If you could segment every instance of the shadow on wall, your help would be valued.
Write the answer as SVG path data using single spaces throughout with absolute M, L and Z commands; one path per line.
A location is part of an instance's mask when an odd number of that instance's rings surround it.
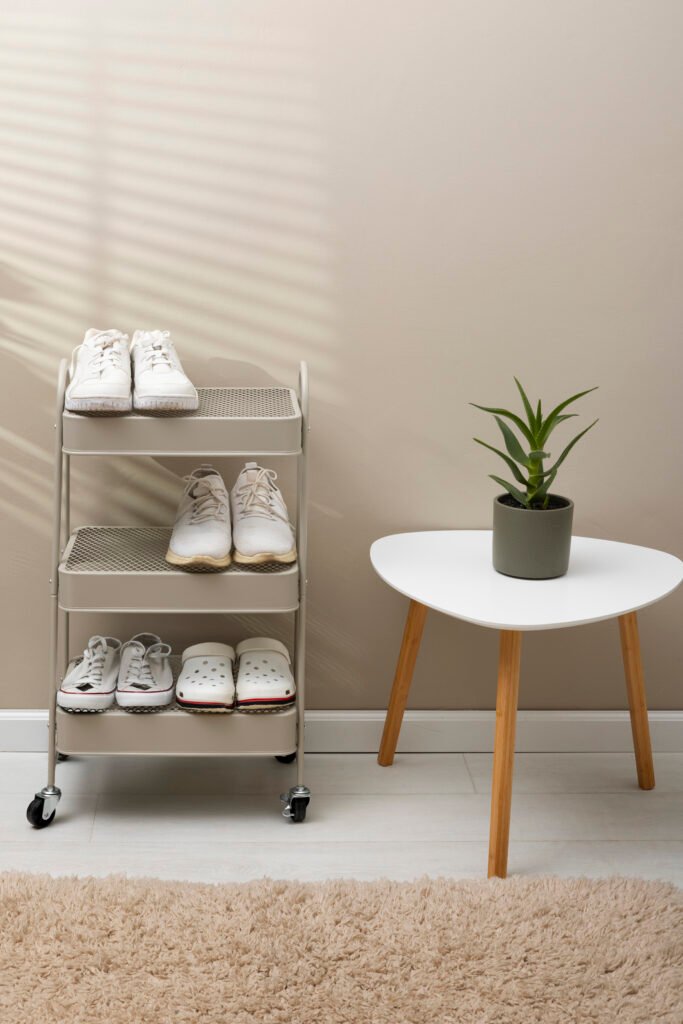
M 0 505 L 8 524 L 6 543 L 16 555 L 15 580 L 24 600 L 42 602 L 48 551 L 52 456 L 50 426 L 56 365 L 80 341 L 85 327 L 163 327 L 172 330 L 188 370 L 199 385 L 217 380 L 258 383 L 256 366 L 273 380 L 294 383 L 300 358 L 310 362 L 316 408 L 339 401 L 330 230 L 324 156 L 311 52 L 304 28 L 265 24 L 245 8 L 236 13 L 215 7 L 198 18 L 188 10 L 167 21 L 132 5 L 76 4 L 67 0 L 58 11 L 47 6 L 37 13 L 6 7 L 1 17 L 5 97 L 0 123 L 0 244 L 7 263 L 0 277 L 2 375 L 8 392 L 0 436 L 5 486 Z M 75 462 L 75 522 L 167 522 L 179 493 L 176 473 L 187 469 L 143 461 Z

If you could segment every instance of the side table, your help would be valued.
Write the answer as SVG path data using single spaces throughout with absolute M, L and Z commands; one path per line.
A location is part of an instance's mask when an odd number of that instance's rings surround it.
M 564 628 L 618 617 L 639 787 L 652 790 L 655 781 L 636 612 L 670 594 L 683 580 L 683 562 L 673 555 L 654 549 L 597 539 L 573 537 L 569 573 L 552 580 L 519 580 L 496 573 L 491 562 L 492 531 L 461 530 L 408 533 L 382 537 L 372 545 L 370 554 L 374 569 L 389 586 L 411 598 L 378 757 L 379 765 L 392 765 L 428 608 L 500 632 L 488 869 L 489 876 L 506 877 L 507 869 L 517 708 L 523 631 Z

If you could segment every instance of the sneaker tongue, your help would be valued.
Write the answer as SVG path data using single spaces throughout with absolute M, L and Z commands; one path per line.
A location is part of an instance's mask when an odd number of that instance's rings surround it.
M 247 462 L 242 472 L 248 482 L 253 482 L 255 479 L 260 469 L 259 465 L 255 462 Z
M 190 494 L 193 497 L 200 497 L 212 493 L 218 493 L 220 496 L 223 492 L 223 488 L 220 480 L 215 474 L 214 476 L 201 478 L 195 482 L 191 489 Z

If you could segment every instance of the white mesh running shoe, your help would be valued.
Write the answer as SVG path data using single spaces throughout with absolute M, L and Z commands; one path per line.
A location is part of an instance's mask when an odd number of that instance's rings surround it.
M 184 568 L 205 567 L 218 569 L 227 567 L 231 560 L 231 527 L 229 499 L 222 477 L 211 465 L 202 465 L 186 478 L 187 484 L 180 502 L 166 557 L 167 563 Z
M 149 633 L 139 633 L 122 646 L 116 693 L 116 702 L 120 707 L 131 711 L 157 709 L 170 705 L 174 698 L 174 683 L 169 659 L 171 652 L 171 646 L 162 642 L 159 636 Z
M 70 380 L 66 390 L 65 406 L 68 411 L 83 413 L 95 413 L 130 412 L 132 405 L 130 356 L 127 343 L 129 336 L 113 329 L 103 331 L 92 328 L 87 330 L 82 343 L 73 352 L 70 370 Z
M 296 560 L 296 551 L 294 531 L 289 519 L 286 505 L 282 495 L 275 483 L 278 474 L 272 470 L 263 468 L 254 462 L 248 462 L 240 474 L 231 492 L 234 551 L 234 558 L 237 563 L 254 564 L 271 562 L 292 563 Z
M 198 392 L 184 372 L 168 331 L 155 330 L 149 331 L 136 330 L 131 345 L 131 355 L 134 377 L 133 402 L 135 410 L 148 411 L 195 411 L 198 407 Z
M 90 638 L 83 655 L 70 663 L 60 688 L 57 693 L 57 705 L 67 711 L 98 712 L 107 710 L 114 702 L 120 660 L 121 642 L 113 637 L 105 637 L 97 635 Z

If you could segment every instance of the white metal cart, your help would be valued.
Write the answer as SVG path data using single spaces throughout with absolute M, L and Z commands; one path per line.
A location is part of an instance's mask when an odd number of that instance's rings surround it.
M 27 818 L 36 829 L 52 823 L 62 791 L 55 784 L 56 762 L 70 755 L 139 755 L 274 756 L 285 764 L 297 759 L 297 783 L 282 796 L 284 816 L 294 822 L 304 821 L 311 793 L 304 783 L 304 720 L 306 619 L 308 377 L 306 364 L 301 362 L 297 390 L 284 387 L 199 388 L 199 410 L 183 415 L 84 416 L 63 409 L 68 367 L 65 359 L 59 367 L 56 410 L 53 525 L 50 585 L 49 735 L 47 784 L 28 805 Z M 294 668 L 297 690 L 296 705 L 278 713 L 217 715 L 191 713 L 174 706 L 151 714 L 133 714 L 115 707 L 100 714 L 71 714 L 57 707 L 56 695 L 68 661 L 69 615 L 80 612 L 143 613 L 294 613 Z M 70 461 L 72 456 L 99 456 L 215 457 L 290 456 L 297 458 L 296 563 L 292 565 L 265 564 L 246 567 L 234 563 L 222 572 L 186 572 L 164 562 L 171 528 L 86 526 L 70 531 Z

